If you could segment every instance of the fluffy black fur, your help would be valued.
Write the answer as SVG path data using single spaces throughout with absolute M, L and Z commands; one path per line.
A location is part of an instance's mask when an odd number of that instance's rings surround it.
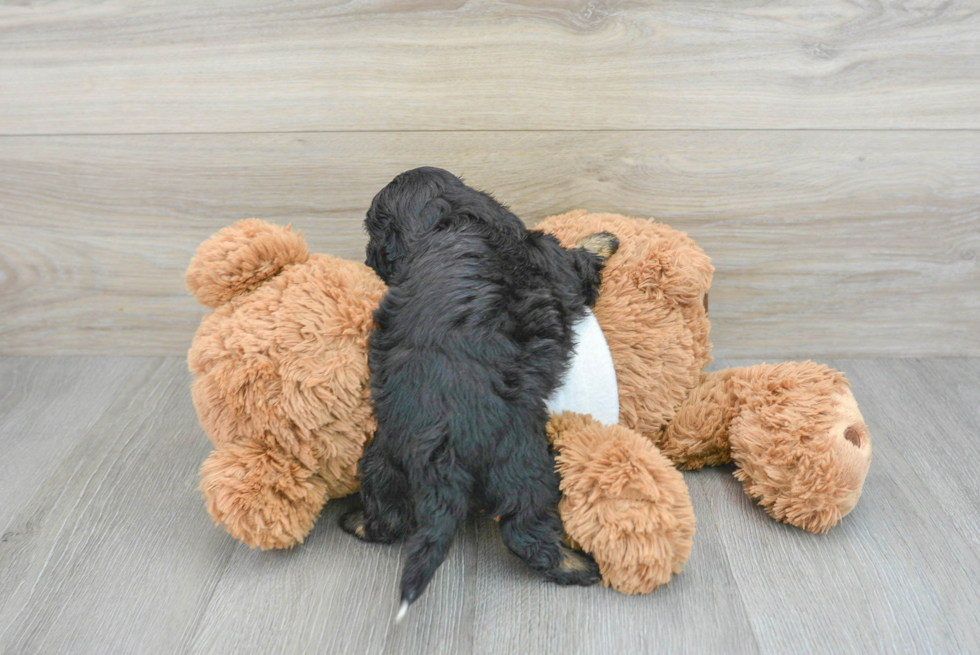
M 370 238 L 366 261 L 390 287 L 375 315 L 376 327 L 370 341 L 369 366 L 378 428 L 360 463 L 362 505 L 341 518 L 343 529 L 366 541 L 391 542 L 408 535 L 408 553 L 401 583 L 403 607 L 417 599 L 446 555 L 456 530 L 472 506 L 499 518 L 502 537 L 508 548 L 535 570 L 559 584 L 592 584 L 599 579 L 598 567 L 588 555 L 565 547 L 558 513 L 559 481 L 545 435 L 546 399 L 559 384 L 573 351 L 572 326 L 596 300 L 602 266 L 619 244 L 613 235 L 604 232 L 587 238 L 588 248 L 564 249 L 553 236 L 526 229 L 518 217 L 487 194 L 471 189 L 448 171 L 422 167 L 399 175 L 374 198 L 365 222 Z

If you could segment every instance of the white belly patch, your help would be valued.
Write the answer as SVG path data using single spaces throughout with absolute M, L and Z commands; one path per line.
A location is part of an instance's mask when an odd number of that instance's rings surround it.
M 617 424 L 619 420 L 618 384 L 612 357 L 600 325 L 591 310 L 587 310 L 587 316 L 573 326 L 575 346 L 570 366 L 561 385 L 547 401 L 548 412 L 555 413 L 567 410 L 590 415 L 595 419 L 607 425 Z

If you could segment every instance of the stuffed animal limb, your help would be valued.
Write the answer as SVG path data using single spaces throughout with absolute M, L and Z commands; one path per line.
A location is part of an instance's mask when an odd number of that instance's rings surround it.
M 827 367 L 808 361 L 727 369 L 702 375 L 698 387 L 694 389 L 656 442 L 663 453 L 682 469 L 696 469 L 733 462 L 738 468 L 735 475 L 743 484 L 748 495 L 757 500 L 773 518 L 815 533 L 826 532 L 855 507 L 861 493 L 872 455 L 869 433 L 844 375 Z
M 553 234 L 566 245 L 593 231 L 608 231 L 619 236 L 621 247 L 603 272 L 602 290 L 594 311 L 614 360 L 618 383 L 620 425 L 637 431 L 682 469 L 733 462 L 749 496 L 754 498 L 776 519 L 815 532 L 826 532 L 854 507 L 860 496 L 871 459 L 870 436 L 843 374 L 810 362 L 790 362 L 733 369 L 705 374 L 703 370 L 711 360 L 706 302 L 714 269 L 704 252 L 686 235 L 663 224 L 611 214 L 591 214 L 579 211 L 546 219 L 537 227 Z
M 562 499 L 558 510 L 570 541 L 592 555 L 599 565 L 603 584 L 625 594 L 648 593 L 680 573 L 690 554 L 695 530 L 695 517 L 684 478 L 649 440 L 621 425 L 603 425 L 589 416 L 571 412 L 564 412 L 551 418 L 547 427 L 549 438 L 557 454 L 556 461 L 561 480 Z

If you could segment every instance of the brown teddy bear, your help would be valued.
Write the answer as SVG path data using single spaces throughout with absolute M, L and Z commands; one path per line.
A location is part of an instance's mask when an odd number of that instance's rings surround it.
M 690 553 L 696 523 L 685 483 L 675 467 L 692 469 L 732 462 L 745 489 L 774 518 L 813 532 L 826 532 L 856 505 L 870 464 L 871 446 L 867 429 L 843 374 L 808 361 L 702 372 L 711 360 L 706 302 L 713 269 L 707 256 L 684 234 L 654 221 L 580 211 L 546 219 L 538 228 L 552 233 L 568 247 L 590 233 L 610 231 L 620 239 L 620 248 L 604 270 L 600 297 L 593 310 L 614 366 L 619 424 L 604 424 L 581 412 L 553 413 L 547 432 L 557 455 L 563 498 L 559 509 L 569 540 L 592 554 L 600 566 L 604 584 L 624 593 L 647 593 L 680 572 Z M 368 384 L 367 347 L 374 312 L 386 287 L 364 264 L 309 253 L 300 234 L 250 218 L 224 229 L 202 244 L 187 271 L 187 286 L 201 303 L 214 309 L 202 320 L 187 359 L 194 375 L 193 398 L 202 426 L 216 448 L 201 467 L 203 493 L 214 521 L 251 547 L 286 548 L 304 541 L 326 501 L 357 491 L 357 462 L 375 427 Z

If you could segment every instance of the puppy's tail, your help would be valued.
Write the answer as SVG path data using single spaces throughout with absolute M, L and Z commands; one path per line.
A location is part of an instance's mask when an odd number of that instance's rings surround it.
M 427 488 L 425 497 L 417 503 L 416 510 L 418 529 L 408 541 L 408 554 L 401 580 L 401 602 L 395 623 L 402 621 L 410 606 L 423 592 L 431 580 L 436 570 L 446 558 L 457 528 L 465 519 L 468 503 L 466 491 L 440 481 Z

